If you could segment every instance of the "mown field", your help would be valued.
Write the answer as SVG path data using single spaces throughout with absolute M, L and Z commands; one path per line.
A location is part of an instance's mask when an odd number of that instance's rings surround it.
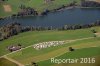
M 62 31 L 38 31 L 40 32 L 36 31 L 34 31 L 30 32 L 32 31 L 29 32 L 21 33 L 18 35 L 12 37 L 6 40 L 0 42 L 0 50 L 1 48 L 0 52 L 0 56 L 4 55 L 8 53 L 10 52 L 7 50 L 7 46 L 14 45 L 15 43 L 15 45 L 19 43 L 24 47 L 26 47 L 30 45 L 34 45 L 33 44 L 47 41 L 54 41 L 58 40 L 56 41 L 61 40 L 71 40 L 85 38 L 89 37 L 93 37 L 94 35 L 91 31 L 90 29 L 82 29 L 78 30 L 74 30 Z
M 0 66 L 16 66 L 18 65 L 14 63 L 9 61 L 10 60 L 8 60 L 4 58 L 0 58 Z
M 30 47 L 21 51 L 19 51 L 19 52 L 8 55 L 9 57 L 14 59 L 22 63 L 23 64 L 30 64 L 32 61 L 37 62 L 38 62 L 49 59 L 50 58 L 62 55 L 65 53 L 69 52 L 68 47 L 70 47 L 70 46 L 76 49 L 79 49 L 92 47 L 97 46 L 97 47 L 100 46 L 100 40 L 99 42 L 100 38 L 92 38 L 94 39 L 89 39 L 81 40 L 74 42 L 68 43 L 64 45 L 55 47 L 45 48 L 47 49 L 37 50 L 33 49 L 33 47 Z M 94 51 L 94 53 L 95 55 L 95 51 L 96 53 L 99 53 L 100 47 L 98 51 L 96 51 L 98 50 Z M 90 51 L 90 50 L 87 52 L 93 52 L 93 50 Z M 92 54 L 88 53 L 92 56 L 95 56 Z M 47 63 L 43 62 L 47 65 L 49 62 Z M 74 55 L 73 53 L 73 57 L 77 58 L 74 56 Z M 82 54 L 85 56 L 83 52 Z M 86 51 L 85 49 L 84 51 Z M 80 53 L 81 55 L 81 52 Z
M 95 29 L 99 35 L 100 31 L 100 27 L 91 27 L 93 28 L 83 29 L 74 30 L 60 31 L 33 31 L 21 33 L 18 35 L 12 37 L 6 40 L 0 42 L 0 56 L 6 55 L 7 53 L 8 55 L 6 56 L 10 58 L 11 58 L 25 65 L 29 64 L 31 64 L 31 62 L 37 62 L 38 65 L 41 66 L 47 65 L 52 66 L 63 66 L 67 64 L 53 64 L 50 62 L 50 58 L 54 57 L 59 58 L 72 58 L 89 57 L 96 57 L 96 58 L 100 56 L 100 38 L 99 36 L 95 37 L 94 38 L 94 34 L 91 30 L 91 29 Z M 42 42 L 49 41 L 58 41 L 60 40 L 65 40 L 66 42 L 71 40 L 75 40 L 77 41 L 73 41 L 69 43 L 67 43 L 63 45 L 52 47 L 47 48 L 39 50 L 34 49 L 31 45 Z M 7 46 L 17 44 L 19 43 L 24 47 L 31 46 L 29 47 L 24 49 L 13 53 L 11 54 L 8 54 L 8 53 L 11 53 L 7 50 Z M 70 47 L 72 47 L 76 50 L 72 52 L 69 52 L 68 48 Z M 94 64 L 91 66 L 95 66 Z M 78 65 L 80 65 L 79 62 Z M 70 63 L 69 66 L 71 66 Z M 88 39 L 83 39 L 86 38 Z M 78 40 L 81 39 L 83 40 Z M 29 66 L 31 65 L 27 65 Z M 90 38 L 91 37 L 93 38 Z
M 65 53 L 62 55 L 57 57 L 55 57 L 56 59 L 69 59 L 69 58 L 72 59 L 72 58 L 96 58 L 96 63 L 93 64 L 92 63 L 89 64 L 89 63 L 83 63 L 81 64 L 80 61 L 78 61 L 78 64 L 76 63 L 75 64 L 70 64 L 70 63 L 61 63 L 61 64 L 57 64 L 57 63 L 51 63 L 51 60 L 50 59 L 48 60 L 38 62 L 38 64 L 40 66 L 48 65 L 48 66 L 65 66 L 66 65 L 66 66 L 79 66 L 80 64 L 81 66 L 90 66 L 91 65 L 91 66 L 95 66 L 98 65 L 99 66 L 100 65 L 99 61 L 100 59 L 98 60 L 97 59 L 100 58 L 100 52 L 99 51 L 100 51 L 100 46 L 98 47 L 83 48 L 83 49 L 79 49 L 73 52 L 68 52 L 68 53 Z M 96 57 L 97 57 L 97 58 Z M 76 65 L 75 65 L 76 64 Z
M 41 12 L 42 12 L 46 9 L 52 10 L 53 9 L 61 7 L 63 5 L 67 5 L 74 1 L 76 1 L 78 5 L 80 2 L 80 0 L 55 0 L 51 3 L 45 4 L 44 0 L 7 0 L 9 1 L 1 2 L 0 5 L 0 17 L 4 17 L 8 16 L 12 14 L 16 14 L 19 10 L 20 12 L 20 7 L 19 9 L 20 5 L 25 5 L 27 7 L 32 7 L 33 8 L 40 13 Z M 3 5 L 9 5 L 12 11 L 10 12 L 5 12 Z

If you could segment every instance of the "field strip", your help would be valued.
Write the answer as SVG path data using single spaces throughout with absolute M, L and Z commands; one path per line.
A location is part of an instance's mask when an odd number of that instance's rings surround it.
M 68 49 L 70 46 L 67 47 L 64 47 L 53 51 L 45 54 L 42 54 L 42 57 L 41 55 L 28 57 L 26 60 L 24 59 L 21 61 L 20 62 L 24 64 L 26 65 L 31 61 L 33 61 L 38 62 L 47 60 L 54 57 L 57 57 L 66 53 L 69 52 L 69 49 Z M 71 45 L 71 47 L 72 47 L 77 50 L 78 49 L 88 48 L 95 47 L 100 47 L 100 45 L 98 44 L 96 44 L 92 43 L 94 44 L 90 44 L 86 43 L 88 44 L 83 45 L 85 44 L 77 45 Z M 26 63 L 27 64 L 25 64 L 25 63 Z
M 1 58 L 8 55 L 15 53 L 22 50 L 33 46 L 34 45 L 29 45 L 31 46 L 28 46 L 24 48 L 18 50 L 7 54 L 0 57 Z
M 31 46 L 28 46 L 19 50 L 9 53 L 0 57 L 1 58 L 4 56 L 6 56 L 17 52 L 28 48 L 33 46 L 34 45 L 29 45 Z M 68 43 L 80 40 L 91 39 L 95 37 L 89 37 L 87 38 L 78 39 L 72 40 L 67 41 L 69 40 L 64 40 L 69 42 L 66 43 Z
M 15 60 L 10 58 L 6 56 L 4 56 L 4 58 L 18 65 L 19 66 L 24 66 L 24 65 Z
M 9 55 L 17 52 L 22 50 L 33 46 L 34 45 L 30 45 L 30 46 L 23 48 L 19 50 L 15 51 L 11 53 L 9 53 L 0 57 L 1 59 L 3 57 L 19 65 L 20 66 L 24 66 L 24 65 L 13 59 L 7 57 L 7 55 Z M 78 39 L 72 40 L 68 40 L 70 41 L 66 40 L 66 42 L 69 43 L 80 40 L 88 39 L 95 38 L 93 37 L 89 37 L 87 38 Z M 61 53 L 58 55 L 57 55 L 53 57 L 57 57 L 67 52 L 67 51 L 63 53 Z M 42 61 L 47 60 L 49 59 L 46 59 L 38 61 L 38 62 Z M 98 47 L 96 46 L 90 46 L 93 47 Z M 53 54 L 52 51 L 51 54 Z M 45 54 L 44 57 L 46 57 Z M 64 49 L 66 49 L 65 47 Z M 67 41 L 68 41 L 69 42 L 67 42 Z M 87 47 L 88 47 L 88 46 L 87 45 Z M 78 49 L 79 49 L 79 48 L 78 47 Z M 37 58 L 37 57 L 36 56 L 36 58 Z
M 1 58 L 4 56 L 6 56 L 17 52 L 28 48 L 33 46 L 34 45 L 29 45 L 31 46 L 28 46 L 19 50 L 9 53 L 0 57 Z M 77 39 L 73 40 L 69 40 L 69 42 L 66 43 L 68 43 L 80 40 L 88 39 L 95 38 L 93 37 L 89 37 L 87 38 Z M 67 41 L 68 41 L 68 40 L 67 40 Z
M 67 53 L 71 51 L 67 51 L 63 53 L 55 56 L 56 57 L 52 57 L 54 58 L 58 57 L 66 53 Z M 89 47 L 79 48 L 76 49 L 81 49 L 88 48 L 97 47 L 99 46 L 93 46 Z M 49 60 L 51 58 L 47 59 L 46 59 L 38 61 L 39 62 Z

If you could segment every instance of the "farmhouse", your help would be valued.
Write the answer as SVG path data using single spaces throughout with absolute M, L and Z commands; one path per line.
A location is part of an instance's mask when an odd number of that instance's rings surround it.
M 12 52 L 18 50 L 22 48 L 20 44 L 16 45 L 12 45 L 7 47 L 8 50 Z

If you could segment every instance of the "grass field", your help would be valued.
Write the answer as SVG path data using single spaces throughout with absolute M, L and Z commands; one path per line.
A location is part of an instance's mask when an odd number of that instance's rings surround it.
M 16 14 L 20 9 L 19 7 L 21 4 L 27 6 L 27 7 L 31 7 L 38 11 L 39 13 L 44 11 L 44 9 L 49 9 L 50 10 L 61 7 L 62 5 L 66 5 L 74 1 L 74 0 L 60 0 L 56 0 L 51 3 L 47 4 L 45 4 L 44 0 L 8 0 L 8 1 L 0 3 L 0 17 L 4 17 L 8 16 L 12 14 Z M 12 10 L 11 12 L 5 12 L 3 6 L 4 5 L 10 5 Z M 75 0 L 77 2 L 78 5 L 80 2 L 80 0 Z
M 0 66 L 16 66 L 20 65 L 25 66 L 32 66 L 31 64 L 32 62 L 36 62 L 39 66 L 100 66 L 100 26 L 96 26 L 98 27 L 94 27 L 85 29 L 69 30 L 61 31 L 56 30 L 44 31 L 32 31 L 21 33 L 17 35 L 11 37 L 5 40 L 1 41 L 0 42 Z M 79 5 L 81 0 L 55 0 L 52 2 L 47 4 L 43 1 L 45 0 L 7 0 L 9 1 L 1 2 L 0 3 L 0 17 L 4 17 L 11 16 L 11 14 L 15 14 L 19 12 L 20 10 L 20 5 L 25 5 L 25 6 L 34 8 L 39 13 L 43 12 L 46 9 L 52 10 L 61 7 L 63 5 L 67 5 L 75 1 L 76 1 Z M 95 58 L 96 63 L 92 64 L 80 64 L 80 59 L 77 64 L 72 64 L 66 63 L 68 64 L 60 63 L 62 64 L 51 63 L 50 58 L 64 59 L 71 58 L 84 58 L 82 57 L 87 58 Z M 50 41 L 65 41 L 66 43 L 62 45 L 49 47 L 44 49 L 37 50 L 33 48 L 33 45 L 39 43 L 44 42 L 48 42 Z M 11 45 L 16 45 L 20 43 L 21 44 L 23 48 L 20 50 L 13 52 L 11 52 L 6 48 Z M 71 47 L 75 49 L 75 51 L 70 52 L 69 49 L 69 47 Z M 93 33 L 91 30 L 93 29 L 98 32 L 97 33 Z M 99 0 L 97 0 L 95 1 L 99 2 Z M 95 36 L 96 34 L 96 38 Z
M 32 61 L 33 63 L 33 61 L 38 63 L 39 65 L 40 66 L 48 65 L 49 66 L 63 66 L 66 64 L 59 64 L 61 65 L 55 64 L 53 64 L 48 61 L 50 61 L 49 59 L 53 57 L 60 58 L 66 58 L 66 54 L 67 54 L 67 58 L 72 58 L 89 57 L 96 57 L 100 55 L 100 38 L 99 36 L 95 37 L 94 36 L 94 33 L 91 32 L 91 29 L 95 29 L 99 35 L 100 33 L 100 27 L 91 27 L 93 28 L 83 29 L 75 30 L 59 31 L 33 31 L 21 33 L 18 35 L 12 37 L 6 40 L 0 42 L 0 53 L 1 57 L 3 55 L 9 54 L 6 56 L 17 61 L 22 64 L 26 65 L 27 64 L 31 64 Z M 39 50 L 35 50 L 31 45 L 42 42 L 49 41 L 58 41 L 61 40 L 65 40 L 66 42 L 71 40 L 75 40 L 77 41 L 73 41 L 69 43 L 64 44 L 59 46 L 51 47 Z M 11 53 L 5 48 L 8 46 L 13 44 L 13 45 L 18 43 L 22 43 L 20 44 L 24 47 L 31 46 L 29 47 L 24 49 L 10 54 L 7 53 Z M 74 52 L 69 52 L 68 48 L 70 47 L 70 46 L 76 49 L 75 50 Z M 82 39 L 84 38 L 89 38 L 89 39 Z M 92 37 L 94 38 L 90 38 L 88 37 Z M 78 65 L 80 65 L 79 62 Z M 71 66 L 70 63 L 69 66 Z M 81 39 L 83 40 L 78 40 Z M 91 66 L 93 66 L 92 64 Z
M 7 65 L 12 66 L 17 66 L 17 64 L 15 64 L 6 59 L 2 58 L 0 58 L 0 66 L 9 66 Z
M 92 47 L 90 48 L 86 48 L 77 50 L 73 52 L 69 52 L 57 57 L 54 58 L 59 59 L 65 59 L 72 58 L 70 59 L 75 58 L 84 58 L 91 57 L 89 58 L 93 57 L 94 58 L 96 56 L 100 56 L 100 52 L 98 51 L 100 51 L 100 47 Z M 39 65 L 40 66 L 48 65 L 49 66 L 66 66 L 64 65 L 68 66 L 66 65 L 70 66 L 71 66 L 71 65 L 67 63 L 61 64 L 56 64 L 58 63 L 54 64 L 56 63 L 51 63 L 51 60 L 45 60 L 47 61 L 42 61 L 38 63 Z M 100 63 L 98 63 L 99 64 L 100 66 Z M 96 60 L 96 62 L 97 62 L 97 61 Z M 76 65 L 77 65 L 77 64 L 76 63 Z M 91 63 L 91 65 L 92 65 L 92 64 Z M 94 64 L 94 66 L 95 66 L 95 65 Z
M 45 60 L 56 56 L 61 55 L 67 52 L 68 52 L 68 47 L 72 46 L 73 48 L 77 49 L 86 48 L 94 46 L 100 46 L 100 40 L 99 42 L 100 38 L 94 38 L 92 39 L 80 40 L 78 41 L 69 43 L 61 46 L 53 47 L 48 48 L 36 51 L 36 50 L 31 47 L 24 50 L 20 51 L 16 53 L 11 54 L 8 56 L 24 64 L 28 64 L 33 61 L 38 62 L 41 60 Z M 97 54 L 99 52 L 98 50 Z M 28 52 L 31 51 L 33 52 Z M 91 51 L 92 53 L 92 50 Z M 83 54 L 84 56 L 84 53 Z
M 82 30 L 77 30 L 73 31 L 75 30 L 63 31 L 38 31 L 40 32 L 36 31 L 30 32 L 20 33 L 19 35 L 15 36 L 12 37 L 6 40 L 0 42 L 0 50 L 1 48 L 0 52 L 0 56 L 6 54 L 10 52 L 7 50 L 7 46 L 11 45 L 14 44 L 12 45 L 16 44 L 21 43 L 22 46 L 24 47 L 35 44 L 36 43 L 38 43 L 46 41 L 50 41 L 63 40 L 71 40 L 83 38 L 92 37 L 95 35 L 89 30 L 91 29 L 80 29 Z

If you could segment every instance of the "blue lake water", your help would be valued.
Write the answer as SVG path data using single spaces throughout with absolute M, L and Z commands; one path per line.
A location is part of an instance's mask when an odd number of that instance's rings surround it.
M 81 24 L 87 24 L 95 22 L 96 20 L 100 20 L 100 9 L 99 8 L 85 9 L 78 8 L 74 8 L 72 9 L 66 9 L 62 11 L 50 13 L 48 15 L 42 16 L 34 16 L 19 18 L 9 19 L 9 18 L 4 20 L 0 20 L 0 26 L 1 26 L 14 22 L 18 22 L 24 26 L 41 26 L 46 27 L 47 26 L 60 27 L 66 25 Z

